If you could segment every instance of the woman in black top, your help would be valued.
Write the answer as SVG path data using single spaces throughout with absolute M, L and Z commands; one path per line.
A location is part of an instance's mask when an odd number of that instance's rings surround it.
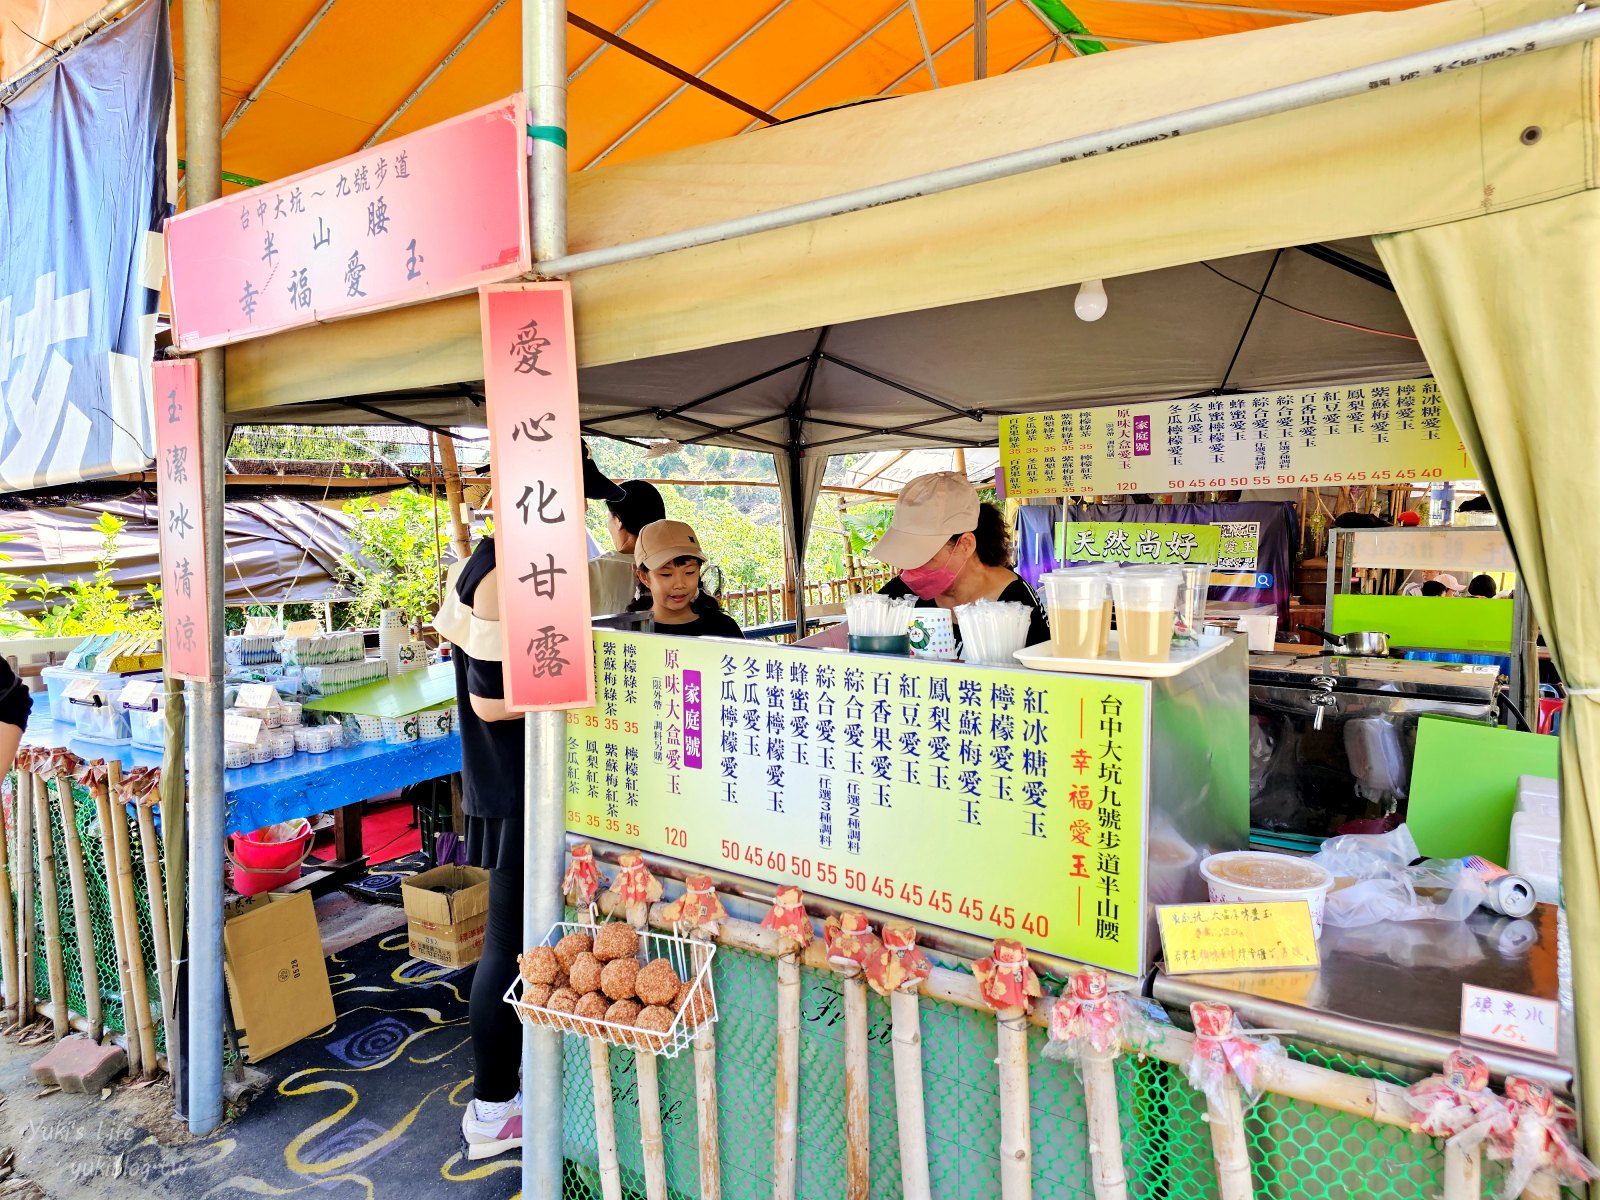
M 976 490 L 959 472 L 940 472 L 915 478 L 901 490 L 890 527 L 870 553 L 901 572 L 879 590 L 889 596 L 917 595 L 917 607 L 941 607 L 947 609 L 985 599 L 1028 604 L 1032 611 L 1026 645 L 1033 645 L 1050 639 L 1043 609 L 1034 591 L 1012 568 L 1011 538 L 1002 515 L 994 506 L 981 503 Z
M 705 558 L 693 528 L 684 522 L 664 520 L 645 525 L 639 532 L 635 547 L 635 562 L 640 591 L 628 611 L 651 611 L 657 632 L 679 636 L 744 638 L 740 627 L 700 585 L 700 574 Z

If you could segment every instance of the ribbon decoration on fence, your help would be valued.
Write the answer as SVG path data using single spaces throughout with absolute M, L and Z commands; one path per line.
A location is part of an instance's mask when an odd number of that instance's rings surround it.
M 645 865 L 642 854 L 634 849 L 621 854 L 618 864 L 619 868 L 608 890 L 625 908 L 626 920 L 642 935 L 647 932 L 648 905 L 661 899 L 662 886 Z
M 686 877 L 684 894 L 664 907 L 664 915 L 679 936 L 689 936 L 714 941 L 728 915 L 709 876 L 702 874 L 691 874 Z
M 562 889 L 568 903 L 581 912 L 587 910 L 591 924 L 595 923 L 598 894 L 605 885 L 605 881 L 596 864 L 592 847 L 585 842 L 572 847 L 570 862 L 563 878 Z
M 1085 1051 L 1114 1056 L 1121 1054 L 1126 1048 L 1124 1001 L 1121 994 L 1112 992 L 1106 973 L 1096 970 L 1084 970 L 1072 975 L 1068 992 L 1059 997 L 1051 1010 L 1049 1030 L 1050 1045 L 1045 1052 L 1051 1057 L 1064 1057 L 1075 1063 L 1080 1063 Z
M 1428 1077 L 1410 1086 L 1406 1094 L 1415 1114 L 1413 1125 L 1415 1131 L 1447 1140 L 1450 1146 L 1466 1151 L 1474 1150 L 1493 1133 L 1509 1137 L 1513 1126 L 1510 1112 L 1505 1103 L 1489 1089 L 1490 1072 L 1487 1063 L 1476 1055 L 1458 1048 L 1446 1057 L 1443 1074 Z
M 780 951 L 777 961 L 778 990 L 777 1007 L 777 1074 L 774 1098 L 774 1200 L 793 1200 L 795 1195 L 798 1141 L 798 1109 L 800 1030 L 800 978 L 799 955 L 813 938 L 813 929 L 801 889 L 789 886 L 778 889 L 772 908 L 762 920 L 761 927 L 780 934 Z
M 915 994 L 931 973 L 932 964 L 916 944 L 916 927 L 905 921 L 889 921 L 884 924 L 877 951 L 867 959 L 865 969 L 868 982 L 878 994 L 888 997 L 897 992 Z
M 1193 1002 L 1190 1007 L 1195 1033 L 1193 1052 L 1186 1066 L 1186 1075 L 1191 1085 L 1214 1102 L 1228 1080 L 1235 1079 L 1242 1091 L 1246 1108 L 1252 1108 L 1260 1093 L 1259 1076 L 1263 1060 L 1282 1054 L 1281 1046 L 1275 1038 L 1246 1030 L 1239 1024 L 1231 1007 L 1221 1003 Z
M 974 962 L 974 973 L 985 1001 L 1001 1015 L 1006 1015 L 1007 1010 L 1019 1010 L 1021 1016 L 1031 1012 L 1034 1000 L 1042 996 L 1042 989 L 1037 976 L 1027 961 L 1025 949 L 1021 943 L 1010 939 L 997 939 L 993 944 L 992 955 Z
M 1597 1178 L 1597 1167 L 1573 1143 L 1578 1128 L 1575 1110 L 1555 1096 L 1546 1084 L 1509 1074 L 1505 1082 L 1505 1102 L 1511 1118 L 1511 1129 L 1499 1124 L 1489 1137 L 1489 1158 L 1510 1163 L 1503 1195 L 1508 1200 L 1521 1195 L 1538 1174 L 1547 1173 L 1560 1186 L 1576 1189 Z

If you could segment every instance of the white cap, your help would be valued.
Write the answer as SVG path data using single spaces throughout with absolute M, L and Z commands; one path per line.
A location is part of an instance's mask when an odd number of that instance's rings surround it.
M 889 528 L 870 552 L 876 559 L 899 569 L 915 569 L 929 562 L 950 538 L 977 529 L 980 507 L 978 492 L 962 474 L 955 472 L 938 472 L 918 477 L 906 484 L 900 493 Z

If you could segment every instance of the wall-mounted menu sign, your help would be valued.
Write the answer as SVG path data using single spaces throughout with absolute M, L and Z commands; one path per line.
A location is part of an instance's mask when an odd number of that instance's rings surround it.
M 1007 497 L 1117 494 L 1339 485 L 1383 485 L 1476 476 L 1434 380 L 1424 379 L 1157 402 L 1002 417 L 1000 421 L 1000 469 Z
M 630 634 L 596 633 L 597 706 L 567 714 L 567 829 L 988 938 L 1008 936 L 1037 949 L 1126 973 L 1138 973 L 1144 961 L 1144 840 L 1149 713 L 1148 686 L 1142 681 L 1062 675 L 889 657 L 853 656 L 762 644 Z

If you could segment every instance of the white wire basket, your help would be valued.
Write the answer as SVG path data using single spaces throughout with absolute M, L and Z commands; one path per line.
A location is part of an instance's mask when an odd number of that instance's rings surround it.
M 661 1057 L 674 1058 L 692 1045 L 699 1031 L 718 1020 L 712 968 L 716 945 L 655 932 L 640 933 L 640 962 L 668 959 L 679 979 L 691 984 L 667 1031 L 659 1031 L 586 1017 L 524 1002 L 525 982 L 519 973 L 503 997 L 526 1024 L 555 1029 L 579 1037 L 599 1039 L 616 1047 L 648 1051 Z M 553 946 L 569 933 L 595 933 L 595 926 L 569 922 L 556 923 L 538 945 Z

